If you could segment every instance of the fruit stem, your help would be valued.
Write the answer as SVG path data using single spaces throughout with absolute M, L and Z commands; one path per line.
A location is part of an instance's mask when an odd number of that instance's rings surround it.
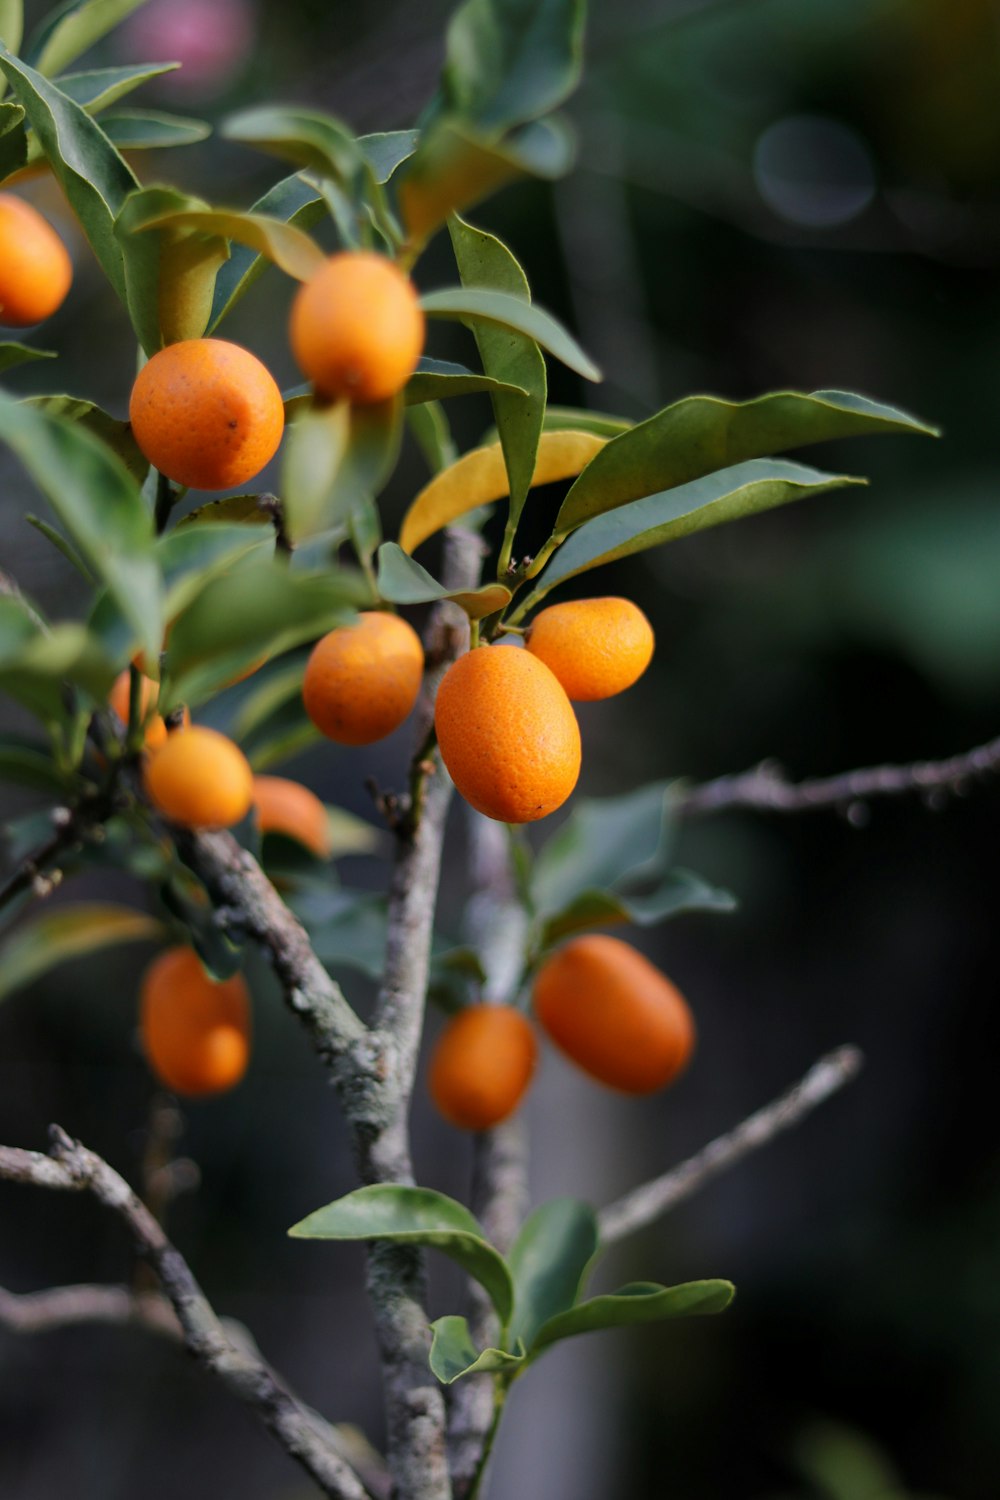
M 512 516 L 508 516 L 497 566 L 497 577 L 499 582 L 506 584 L 508 580 L 512 552 L 515 539 L 516 523 Z
M 480 635 L 480 620 L 470 618 L 470 644 L 469 649 L 474 650 L 481 644 Z
M 497 634 L 512 634 L 523 637 L 527 634 L 526 629 L 516 625 L 512 625 L 502 622 L 497 625 L 496 630 Z

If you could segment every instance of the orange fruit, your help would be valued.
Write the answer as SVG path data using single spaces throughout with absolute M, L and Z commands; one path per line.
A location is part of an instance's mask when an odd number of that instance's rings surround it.
M 194 726 L 168 735 L 164 744 L 147 758 L 143 773 L 145 790 L 152 804 L 169 820 L 189 828 L 229 827 L 238 822 L 247 814 L 253 802 L 253 774 L 241 750 L 224 735 L 206 727 Z
M 429 1089 L 436 1108 L 451 1124 L 470 1130 L 486 1130 L 508 1117 L 518 1106 L 533 1076 L 537 1057 L 537 1046 L 533 1028 L 523 1013 L 507 1005 L 480 1004 L 466 1008 L 450 1020 L 436 1042 L 430 1062 Z
M 209 490 L 229 488 L 251 480 L 272 458 L 282 440 L 284 412 L 280 391 L 265 366 L 245 348 L 219 339 L 188 339 L 168 346 L 152 356 L 139 372 L 130 397 L 129 416 L 137 444 L 150 463 L 170 479 L 185 486 Z
M 553 673 L 538 658 L 518 647 L 500 645 L 476 648 L 458 659 L 447 671 L 439 686 L 435 710 L 435 725 L 442 758 L 459 792 L 476 810 L 499 821 L 522 823 L 546 817 L 568 798 L 578 779 L 582 754 L 579 729 L 570 701 Z
M 597 934 L 578 937 L 556 951 L 541 967 L 534 983 L 534 1005 L 538 1020 L 551 1039 L 577 1065 L 600 1082 L 630 1094 L 647 1094 L 665 1087 L 682 1071 L 694 1047 L 695 1029 L 689 1006 L 670 980 L 636 949 L 616 938 Z
M 18 327 L 33 325 L 48 317 L 60 307 L 71 286 L 73 271 L 71 259 L 61 239 L 34 207 L 13 195 L 0 192 L 0 324 Z
M 278 833 L 297 840 L 322 859 L 330 858 L 332 843 L 327 811 L 321 800 L 309 789 L 295 781 L 275 776 L 260 775 L 254 777 L 253 798 L 261 834 Z
M 595 701 L 615 695 L 634 684 L 649 665 L 654 649 L 654 634 L 646 615 L 629 600 L 615 596 L 565 602 L 543 609 L 533 620 L 525 636 L 526 648 L 546 664 L 559 680 L 571 701 Z
M 151 713 L 159 693 L 158 683 L 143 675 L 140 682 L 140 716 L 145 725 L 144 741 L 148 750 L 157 749 L 165 743 L 168 735 L 167 725 L 163 717 L 157 713 Z M 124 725 L 128 725 L 130 700 L 130 672 L 126 669 L 115 681 L 109 694 L 109 705 Z M 184 708 L 184 727 L 188 727 L 190 722 L 188 710 Z
M 372 743 L 389 735 L 405 720 L 415 704 L 421 687 L 424 659 L 421 641 L 412 627 L 398 616 L 382 611 L 362 612 L 355 623 L 334 629 L 319 641 L 311 653 L 303 679 L 303 700 L 308 716 L 324 736 L 338 743 L 356 746 Z
M 415 369 L 424 344 L 425 324 L 417 293 L 408 277 L 387 257 L 368 251 L 347 251 L 333 255 L 297 293 L 291 310 L 290 339 L 296 362 L 321 395 L 333 399 L 345 398 L 354 403 L 373 403 L 388 399 L 401 389 Z
M 145 1058 L 163 1086 L 190 1097 L 226 1091 L 239 1082 L 247 1068 L 250 1050 L 250 1000 L 244 979 L 238 974 L 220 983 L 209 978 L 193 950 L 179 945 L 163 953 L 148 967 L 141 984 L 140 1009 L 140 1034 Z

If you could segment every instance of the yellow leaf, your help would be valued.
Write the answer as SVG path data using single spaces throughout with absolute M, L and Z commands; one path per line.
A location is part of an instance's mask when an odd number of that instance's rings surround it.
M 436 476 L 416 497 L 405 516 L 399 538 L 399 546 L 408 553 L 445 526 L 481 505 L 504 498 L 509 494 L 509 484 L 500 443 L 470 451 Z M 561 430 L 542 433 L 531 485 L 538 486 L 577 476 L 609 439 L 584 431 Z

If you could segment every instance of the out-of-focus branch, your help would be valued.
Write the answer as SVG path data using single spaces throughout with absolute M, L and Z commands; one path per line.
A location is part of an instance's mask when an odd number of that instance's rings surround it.
M 613 1243 L 651 1224 L 750 1153 L 770 1143 L 778 1135 L 800 1123 L 810 1113 L 857 1076 L 863 1064 L 863 1055 L 856 1047 L 844 1046 L 820 1059 L 794 1087 L 669 1172 L 637 1188 L 602 1210 L 598 1217 L 602 1243 Z
M 874 798 L 919 793 L 933 800 L 936 794 L 960 794 L 969 783 L 1000 771 L 1000 736 L 985 744 L 943 760 L 863 768 L 823 778 L 816 778 L 797 783 L 790 782 L 776 763 L 768 761 L 748 771 L 688 787 L 679 786 L 671 795 L 671 810 L 678 816 L 688 817 L 735 809 L 790 813 L 835 807 L 849 809 Z
M 137 1250 L 156 1272 L 179 1328 L 183 1343 L 195 1360 L 256 1414 L 289 1455 L 310 1474 L 324 1494 L 338 1500 L 369 1500 L 369 1492 L 337 1451 L 337 1442 L 328 1425 L 284 1388 L 266 1362 L 245 1342 L 236 1343 L 215 1313 L 183 1257 L 169 1241 L 159 1223 L 122 1178 L 102 1159 L 53 1125 L 50 1155 L 0 1146 L 0 1178 L 61 1191 L 87 1191 L 123 1219 L 131 1233 Z M 123 1306 L 147 1323 L 152 1315 L 162 1329 L 161 1312 L 150 1313 L 155 1304 L 127 1293 L 127 1303 L 115 1302 L 120 1289 L 70 1288 L 43 1295 L 76 1302 L 76 1317 L 67 1319 L 68 1306 L 63 1306 L 64 1321 L 80 1321 L 81 1294 L 101 1293 L 104 1320 L 121 1319 Z M 5 1313 L 31 1320 L 31 1302 L 4 1300 Z M 42 1310 L 51 1318 L 52 1304 Z

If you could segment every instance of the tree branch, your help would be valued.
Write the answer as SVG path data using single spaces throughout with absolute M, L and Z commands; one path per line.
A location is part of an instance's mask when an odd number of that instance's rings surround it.
M 864 1060 L 860 1050 L 846 1045 L 820 1059 L 798 1084 L 724 1135 L 717 1138 L 692 1157 L 664 1175 L 637 1188 L 599 1212 L 600 1237 L 604 1244 L 614 1243 L 643 1228 L 687 1199 L 714 1177 L 803 1120 L 809 1114 L 858 1075 Z
M 271 1369 L 255 1350 L 233 1340 L 215 1313 L 182 1256 L 170 1242 L 158 1222 L 122 1178 L 105 1161 L 53 1125 L 50 1155 L 0 1146 L 0 1178 L 61 1191 L 87 1191 L 125 1220 L 138 1252 L 155 1270 L 177 1321 L 184 1345 L 201 1366 L 255 1413 L 289 1455 L 310 1474 L 324 1494 L 338 1500 L 369 1500 L 368 1491 L 336 1451 L 336 1441 L 328 1425 L 282 1386 Z M 68 1288 L 44 1295 L 74 1300 L 79 1314 L 81 1292 L 101 1292 L 101 1305 L 106 1321 L 120 1289 Z M 153 1303 L 127 1294 L 130 1312 L 148 1321 Z M 32 1304 L 16 1299 L 13 1311 L 22 1323 L 32 1318 Z M 13 1310 L 9 1295 L 4 1304 L 8 1320 Z M 114 1315 L 120 1320 L 122 1303 Z
M 769 760 L 750 770 L 686 788 L 680 786 L 671 795 L 672 811 L 685 818 L 739 808 L 782 813 L 793 813 L 840 806 L 849 812 L 872 798 L 922 793 L 934 804 L 935 794 L 962 794 L 966 783 L 1000 772 L 1000 736 L 992 741 L 943 760 L 862 768 L 833 776 L 790 783 L 776 764 Z

